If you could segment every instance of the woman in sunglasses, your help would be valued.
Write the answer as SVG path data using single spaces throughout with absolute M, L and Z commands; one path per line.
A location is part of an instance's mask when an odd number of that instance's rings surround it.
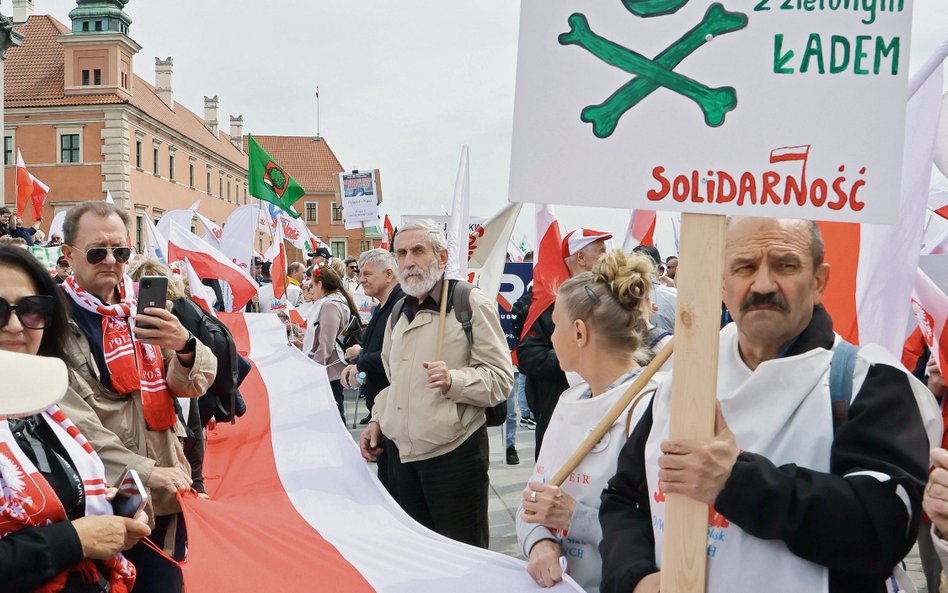
M 598 516 L 601 492 L 615 472 L 620 451 L 632 429 L 647 408 L 654 384 L 645 387 L 561 487 L 545 483 L 562 466 L 596 424 L 626 391 L 641 371 L 639 363 L 650 356 L 645 341 L 651 309 L 649 297 L 653 270 L 651 263 L 643 257 L 616 250 L 605 254 L 592 271 L 575 276 L 560 286 L 553 310 L 555 329 L 551 338 L 561 369 L 578 373 L 585 382 L 569 388 L 561 394 L 550 421 L 532 478 L 523 494 L 523 500 L 517 513 L 517 534 L 524 556 L 528 558 L 528 571 L 540 587 L 551 587 L 562 578 L 565 569 L 588 593 L 599 592 L 602 560 L 597 549 L 602 536 Z
M 135 568 L 119 554 L 149 533 L 142 513 L 135 519 L 114 516 L 109 501 L 115 489 L 107 489 L 102 461 L 60 406 L 54 405 L 40 413 L 23 418 L 0 418 L 0 581 L 3 591 L 61 590 L 67 593 L 83 593 L 110 590 L 114 593 L 127 592 L 134 582 Z M 8 246 L 0 246 L 0 350 L 29 355 L 64 359 L 63 340 L 67 330 L 67 312 L 64 296 L 43 267 L 28 251 Z M 40 396 L 27 385 L 23 386 L 23 399 Z M 71 388 L 65 397 L 81 400 Z

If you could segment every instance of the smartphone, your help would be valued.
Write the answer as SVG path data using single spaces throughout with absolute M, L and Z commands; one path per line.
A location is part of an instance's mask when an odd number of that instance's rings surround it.
M 112 502 L 113 511 L 115 515 L 132 518 L 140 511 L 144 509 L 148 501 L 148 493 L 142 483 L 139 475 L 135 469 L 127 469 L 122 476 L 118 487 L 118 491 Z
M 168 278 L 163 276 L 142 276 L 138 282 L 137 301 L 137 311 L 143 314 L 145 308 L 152 307 L 165 309 L 166 305 Z M 155 329 L 149 324 L 139 324 L 138 327 L 149 329 Z

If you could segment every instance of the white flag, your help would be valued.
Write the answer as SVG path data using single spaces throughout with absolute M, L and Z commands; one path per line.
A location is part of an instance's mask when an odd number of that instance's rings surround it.
M 463 145 L 456 181 L 452 210 L 448 224 L 447 235 L 448 259 L 444 278 L 466 280 L 468 268 L 467 261 L 468 239 L 469 235 L 468 226 L 470 198 L 469 151 L 468 145 Z M 506 239 L 503 244 L 506 253 Z

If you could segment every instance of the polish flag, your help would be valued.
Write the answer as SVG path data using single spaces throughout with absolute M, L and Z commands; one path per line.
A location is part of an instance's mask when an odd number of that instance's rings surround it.
M 220 250 L 220 243 L 223 233 L 223 228 L 207 217 L 196 210 L 194 210 L 194 215 L 205 231 L 203 237 L 205 241 L 206 241 L 214 247 Z
M 282 225 L 276 225 L 273 238 L 273 242 L 264 255 L 265 259 L 271 262 L 271 277 L 274 293 L 274 298 L 281 301 L 286 293 L 287 273 L 287 260 Z
M 17 153 L 16 177 L 17 215 L 21 218 L 25 216 L 27 204 L 31 204 L 34 215 L 34 220 L 40 220 L 42 216 L 42 208 L 49 192 L 49 187 L 30 173 L 27 169 L 19 149 Z
M 211 305 L 211 301 L 207 294 L 207 289 L 189 261 L 185 258 L 184 262 L 188 280 L 188 286 L 191 298 L 195 302 L 211 316 L 217 317 L 217 313 Z
M 470 195 L 469 150 L 468 145 L 463 145 L 457 174 L 451 215 L 448 222 L 446 237 L 448 256 L 444 277 L 448 279 L 466 279 L 468 275 L 468 260 L 467 255 L 469 239 Z
M 187 258 L 197 274 L 202 278 L 214 278 L 229 283 L 232 294 L 232 308 L 241 309 L 257 292 L 257 284 L 245 271 L 208 243 L 176 223 L 171 223 L 171 232 L 168 238 L 168 262 L 179 261 Z
M 380 247 L 381 249 L 390 250 L 391 241 L 394 235 L 394 228 L 387 214 L 384 217 L 382 233 L 382 241 Z
M 819 222 L 825 244 L 825 258 L 831 267 L 830 282 L 822 300 L 833 319 L 835 331 L 852 343 L 878 343 L 896 357 L 901 356 L 909 320 L 911 298 L 922 240 L 941 102 L 943 79 L 941 64 L 945 56 L 943 51 L 936 54 L 910 82 L 909 87 L 916 90 L 907 100 L 902 181 L 898 224 L 889 225 Z M 948 44 L 941 49 L 948 50 Z
M 156 224 L 157 228 L 164 237 L 169 237 L 171 233 L 171 227 L 173 223 L 178 225 L 190 232 L 194 215 L 201 201 L 197 199 L 188 209 L 176 209 L 165 212 Z
M 646 245 L 651 246 L 655 245 L 654 239 L 657 217 L 656 212 L 651 210 L 632 210 L 630 214 L 630 220 L 623 246 L 623 251 L 630 252 L 636 247 L 640 245 Z
M 429 531 L 410 518 L 385 491 L 339 418 L 325 369 L 288 344 L 285 329 L 276 316 L 263 314 L 221 314 L 240 350 L 254 366 L 240 388 L 249 410 L 236 424 L 219 423 L 208 434 L 204 468 L 210 500 L 184 495 L 182 505 L 188 532 L 188 561 L 181 566 L 187 591 L 255 591 L 359 593 L 481 593 L 488 590 L 509 593 L 537 593 L 538 589 L 522 560 L 462 544 Z M 559 593 L 583 593 L 568 576 L 554 589 Z M 207 570 L 208 566 L 223 566 L 228 570 Z
M 540 315 L 555 302 L 556 292 L 561 284 L 571 277 L 562 257 L 562 236 L 553 206 L 548 204 L 536 204 L 536 224 L 538 248 L 534 258 L 533 281 L 533 295 L 532 300 L 520 339 L 528 334 L 533 324 Z

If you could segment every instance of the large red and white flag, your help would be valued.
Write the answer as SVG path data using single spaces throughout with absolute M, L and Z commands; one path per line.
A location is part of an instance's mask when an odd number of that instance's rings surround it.
M 467 257 L 468 281 L 478 286 L 491 301 L 498 299 L 508 312 L 512 303 L 507 303 L 499 293 L 507 252 L 507 247 L 522 205 L 521 203 L 510 203 L 503 208 L 469 235 Z
M 245 271 L 208 243 L 176 223 L 172 223 L 170 235 L 168 237 L 168 263 L 187 259 L 200 278 L 221 280 L 229 284 L 232 296 L 232 310 L 239 310 L 257 293 L 257 284 Z
M 204 470 L 210 501 L 188 496 L 181 501 L 188 532 L 189 559 L 182 567 L 187 591 L 278 591 L 282 593 L 444 593 L 480 593 L 487 592 L 535 593 L 539 590 L 522 560 L 462 544 L 429 531 L 411 519 L 387 493 L 361 457 L 357 446 L 340 420 L 324 368 L 287 344 L 286 331 L 276 316 L 263 314 L 220 314 L 234 336 L 239 351 L 250 359 L 254 368 L 240 386 L 249 410 L 235 425 L 220 423 L 208 435 Z M 562 593 L 583 593 L 569 577 L 553 590 Z M 213 566 L 228 567 L 224 570 L 207 570 Z
M 901 356 L 910 314 L 910 302 L 922 241 L 943 85 L 942 63 L 946 54 L 940 50 L 910 81 L 909 88 L 915 90 L 907 102 L 904 152 L 898 224 L 888 225 L 819 222 L 825 242 L 826 261 L 831 265 L 830 281 L 823 300 L 834 321 L 834 330 L 852 343 L 878 343 L 896 357 Z
M 229 216 L 224 225 L 220 245 L 220 251 L 245 271 L 252 272 L 252 265 L 255 254 L 254 246 L 258 235 L 258 222 L 262 211 L 255 203 L 237 207 Z
M 657 216 L 655 211 L 649 210 L 632 210 L 630 214 L 630 220 L 625 239 L 623 243 L 623 251 L 630 252 L 636 247 L 640 245 L 647 245 L 651 246 L 655 245 L 654 234 L 656 226 Z
M 552 204 L 537 204 L 536 206 L 536 233 L 538 246 L 534 259 L 532 300 L 522 333 L 518 340 L 527 335 L 538 317 L 555 302 L 557 288 L 571 276 L 562 256 L 562 235 Z
M 466 279 L 468 275 L 468 260 L 467 256 L 469 247 L 470 190 L 469 151 L 468 145 L 463 145 L 461 154 L 454 193 L 452 210 L 448 223 L 446 238 L 448 253 L 448 259 L 445 270 L 445 278 L 452 279 Z
M 42 216 L 42 209 L 49 192 L 49 187 L 30 173 L 27 169 L 21 154 L 18 148 L 17 153 L 16 176 L 17 216 L 21 218 L 25 217 L 27 205 L 32 206 L 34 220 L 40 220 Z
M 282 230 L 282 225 L 276 225 L 275 228 L 272 243 L 264 255 L 266 260 L 271 262 L 270 272 L 275 299 L 282 300 L 286 293 L 287 271 L 287 259 L 283 233 Z

